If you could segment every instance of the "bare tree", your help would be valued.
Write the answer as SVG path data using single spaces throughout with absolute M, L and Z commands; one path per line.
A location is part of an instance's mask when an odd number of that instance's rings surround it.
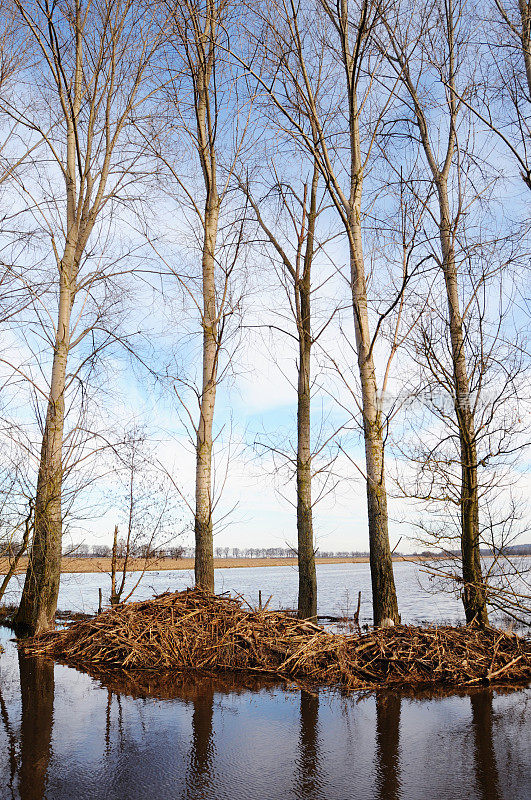
M 215 405 L 217 389 L 227 370 L 221 360 L 228 347 L 228 321 L 239 308 L 240 298 L 234 295 L 233 274 L 242 244 L 243 220 L 224 220 L 224 230 L 220 226 L 228 200 L 231 166 L 224 163 L 220 170 L 219 152 L 230 138 L 238 152 L 245 129 L 245 122 L 240 132 L 234 82 L 227 64 L 226 49 L 220 42 L 226 38 L 225 29 L 236 6 L 231 0 L 187 0 L 177 6 L 168 4 L 171 22 L 169 39 L 166 113 L 169 119 L 169 131 L 166 141 L 157 142 L 157 155 L 165 167 L 176 192 L 180 194 L 180 208 L 189 208 L 198 225 L 197 239 L 201 257 L 200 289 L 198 294 L 193 278 L 167 262 L 170 272 L 177 277 L 184 291 L 199 315 L 202 333 L 202 374 L 196 394 L 199 415 L 187 405 L 181 391 L 187 382 L 181 379 L 175 389 L 195 434 L 195 585 L 214 591 L 213 538 L 214 532 L 213 512 L 215 507 L 213 454 Z M 196 194 L 193 188 L 195 181 L 187 176 L 188 164 L 183 164 L 183 137 L 185 146 L 184 153 L 199 162 L 202 185 Z
M 139 157 L 132 140 L 133 125 L 142 103 L 148 98 L 152 87 L 147 86 L 148 70 L 157 42 L 150 10 L 128 0 L 87 3 L 80 0 L 59 4 L 43 0 L 30 5 L 14 0 L 21 29 L 33 44 L 33 62 L 29 74 L 41 95 L 35 97 L 31 108 L 22 111 L 12 102 L 2 108 L 19 125 L 43 140 L 42 156 L 50 166 L 48 189 L 39 201 L 25 182 L 20 189 L 49 242 L 55 263 L 58 306 L 52 344 L 53 357 L 51 377 L 46 395 L 47 405 L 35 500 L 35 527 L 29 565 L 16 624 L 35 633 L 53 624 L 60 578 L 62 519 L 63 448 L 65 417 L 65 397 L 69 384 L 67 369 L 69 355 L 102 323 L 100 313 L 88 328 L 75 329 L 72 316 L 75 303 L 81 296 L 86 304 L 103 281 L 102 269 L 83 270 L 91 253 L 89 242 L 93 244 L 104 209 L 111 215 L 118 201 L 126 199 Z M 42 168 L 36 160 L 33 172 Z
M 0 95 L 3 104 L 9 108 L 14 98 L 16 81 L 21 78 L 24 69 L 27 64 L 27 42 L 26 37 L 19 29 L 15 4 L 10 0 L 1 0 L 0 5 Z M 0 117 L 0 186 L 9 181 L 35 148 L 36 143 L 25 140 L 19 134 L 17 121 L 8 113 L 3 113 Z
M 367 0 L 357 3 L 344 0 L 337 4 L 321 0 L 311 7 L 302 7 L 290 0 L 265 4 L 263 29 L 254 37 L 253 46 L 267 63 L 267 69 L 258 68 L 249 56 L 241 58 L 261 89 L 284 117 L 286 129 L 315 160 L 345 232 L 350 259 L 350 286 L 361 397 L 366 467 L 365 471 L 368 511 L 374 621 L 377 626 L 394 625 L 399 619 L 389 540 L 384 460 L 385 422 L 382 416 L 374 358 L 375 339 L 370 326 L 367 287 L 367 275 L 363 249 L 363 222 L 362 201 L 364 176 L 373 152 L 374 139 L 393 93 L 382 100 L 379 110 L 369 113 L 373 84 L 370 76 L 376 66 L 371 63 L 371 32 L 379 19 L 379 3 Z M 314 48 L 316 39 L 325 43 L 324 50 Z
M 486 607 L 523 622 L 529 614 L 529 568 L 514 549 L 519 538 L 529 532 L 526 523 L 527 499 L 518 479 L 522 457 L 529 443 L 527 425 L 529 360 L 526 339 L 513 315 L 518 304 L 519 274 L 514 272 L 515 244 L 497 237 L 494 231 L 490 241 L 482 241 L 473 235 L 470 214 L 467 220 L 468 233 L 462 229 L 458 238 L 457 258 L 464 310 L 463 319 L 471 402 L 474 413 L 477 460 L 478 534 Z M 437 280 L 428 292 L 427 307 L 403 354 L 411 359 L 410 399 L 400 441 L 394 444 L 399 453 L 400 475 L 398 483 L 403 493 L 420 501 L 421 513 L 408 515 L 408 523 L 416 528 L 415 540 L 423 546 L 438 549 L 437 558 L 421 568 L 430 578 L 428 587 L 434 591 L 449 591 L 462 598 L 464 585 L 461 548 L 462 528 L 462 467 L 459 419 L 455 413 L 455 388 L 445 295 L 437 290 Z
M 444 289 L 446 314 L 433 297 L 428 303 L 430 316 L 424 317 L 419 348 L 426 359 L 428 372 L 452 399 L 452 414 L 433 394 L 432 405 L 442 420 L 451 421 L 459 442 L 458 461 L 445 455 L 439 458 L 437 468 L 446 478 L 443 482 L 450 494 L 455 490 L 459 509 L 462 575 L 462 596 L 467 622 L 488 623 L 486 589 L 480 554 L 480 484 L 477 468 L 495 456 L 494 433 L 489 423 L 501 409 L 502 391 L 482 413 L 480 397 L 483 389 L 486 393 L 487 369 L 502 361 L 495 356 L 500 322 L 494 322 L 494 335 L 489 332 L 486 313 L 489 303 L 488 282 L 503 269 L 503 257 L 498 260 L 494 256 L 504 248 L 503 237 L 497 237 L 490 243 L 473 241 L 470 208 L 482 200 L 482 192 L 471 173 L 478 157 L 470 149 L 470 120 L 466 105 L 459 98 L 472 92 L 471 76 L 465 72 L 468 37 L 462 2 L 454 0 L 416 8 L 412 15 L 410 7 L 388 7 L 385 19 L 387 37 L 381 44 L 392 70 L 392 80 L 399 78 L 404 88 L 403 98 L 405 114 L 397 137 L 418 143 L 428 176 L 411 182 L 411 191 L 424 194 L 436 232 L 431 253 L 439 270 Z M 503 428 L 501 451 L 507 444 L 505 422 L 501 416 L 497 433 Z M 458 484 L 450 473 L 457 462 L 460 473 Z M 478 458 L 478 446 L 488 443 L 485 452 Z M 449 365 L 445 360 L 446 342 L 449 350 Z M 436 322 L 442 318 L 444 322 L 442 333 Z M 426 498 L 433 494 L 428 485 Z M 510 377 L 504 386 L 512 385 Z M 425 90 L 429 80 L 431 91 Z M 437 102 L 437 114 L 432 113 Z
M 39 137 L 23 136 L 28 132 L 21 128 L 18 121 L 9 113 L 15 102 L 22 109 L 28 101 L 17 96 L 16 86 L 23 76 L 28 54 L 27 38 L 19 29 L 16 9 L 12 0 L 1 0 L 0 5 L 0 187 L 3 208 L 1 233 L 9 230 L 17 213 L 16 204 L 14 209 L 12 191 L 15 180 L 24 170 L 31 155 L 40 143 Z M 0 259 L 0 320 L 5 325 L 25 307 L 31 303 L 31 297 L 17 279 L 16 271 L 6 254 L 5 243 L 2 243 Z
M 278 197 L 278 210 L 274 216 L 286 217 L 289 227 L 287 236 L 279 222 L 268 220 L 266 198 L 255 199 L 248 181 L 240 183 L 267 243 L 272 247 L 282 283 L 286 288 L 295 324 L 298 348 L 297 379 L 297 446 L 296 451 L 297 545 L 299 588 L 298 595 L 298 614 L 301 619 L 317 617 L 317 583 L 315 565 L 315 545 L 313 525 L 313 503 L 312 496 L 313 452 L 311 440 L 311 365 L 312 347 L 319 334 L 313 329 L 312 298 L 315 287 L 312 283 L 312 265 L 320 244 L 316 244 L 316 227 L 319 213 L 322 209 L 322 192 L 319 186 L 320 172 L 314 160 L 310 181 L 299 190 L 288 179 L 281 181 L 273 166 L 274 185 L 266 193 Z M 322 328 L 327 328 L 328 320 Z
M 4 435 L 2 439 L 2 467 L 0 471 L 0 557 L 4 562 L 6 570 L 0 585 L 0 602 L 4 596 L 11 580 L 16 573 L 20 560 L 28 552 L 33 526 L 33 506 L 34 502 L 28 478 L 27 458 L 11 437 Z
M 486 42 L 488 60 L 485 69 L 483 91 L 477 92 L 472 96 L 460 96 L 461 100 L 467 104 L 479 120 L 487 126 L 498 137 L 517 164 L 525 184 L 531 189 L 531 164 L 530 160 L 531 130 L 530 124 L 531 100 L 531 3 L 527 0 L 496 0 L 480 10 L 480 26 L 481 38 L 479 48 Z
M 154 465 L 154 454 L 147 441 L 145 433 L 137 429 L 127 435 L 123 444 L 116 452 L 119 487 L 114 499 L 113 510 L 121 516 L 120 525 L 115 525 L 111 558 L 111 582 L 110 605 L 114 606 L 127 601 L 137 589 L 149 568 L 153 568 L 157 561 L 157 551 L 173 544 L 180 531 L 176 530 L 179 520 L 180 508 L 177 502 L 168 476 Z M 127 584 L 133 564 L 136 572 L 131 585 Z M 120 526 L 125 532 L 119 539 Z

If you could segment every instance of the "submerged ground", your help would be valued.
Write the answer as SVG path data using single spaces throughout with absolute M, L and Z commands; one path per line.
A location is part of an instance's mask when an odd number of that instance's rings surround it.
M 71 668 L 18 654 L 7 629 L 1 629 L 5 652 L 0 658 L 0 797 L 4 800 L 142 800 L 147 796 L 163 800 L 296 800 L 424 800 L 435 797 L 450 800 L 528 800 L 531 790 L 529 767 L 531 760 L 531 691 L 482 690 L 454 696 L 418 696 L 389 693 L 344 696 L 336 691 L 303 692 L 292 686 L 238 679 L 205 677 L 152 682 L 111 677 L 97 681 Z

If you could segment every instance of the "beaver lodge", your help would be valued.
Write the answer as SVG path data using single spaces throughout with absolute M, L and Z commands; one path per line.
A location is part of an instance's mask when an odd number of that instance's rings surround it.
M 469 626 L 461 628 L 448 627 L 422 628 L 401 626 L 352 635 L 333 633 L 309 622 L 300 621 L 281 611 L 245 609 L 241 601 L 227 596 L 217 596 L 196 589 L 160 595 L 149 601 L 124 604 L 86 620 L 72 622 L 66 629 L 44 633 L 20 645 L 29 653 L 51 657 L 90 671 L 116 669 L 184 672 L 192 670 L 231 671 L 268 675 L 329 685 L 338 685 L 347 689 L 407 687 L 471 687 L 483 684 L 527 684 L 531 679 L 531 641 L 510 632 Z

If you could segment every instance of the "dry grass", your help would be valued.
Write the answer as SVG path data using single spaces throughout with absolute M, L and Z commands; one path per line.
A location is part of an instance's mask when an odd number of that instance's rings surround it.
M 354 689 L 386 687 L 469 687 L 484 684 L 525 684 L 531 680 L 531 642 L 514 634 L 493 629 L 439 627 L 424 629 L 404 626 L 374 631 L 364 635 L 339 635 L 277 611 L 244 609 L 241 602 L 226 596 L 213 596 L 197 589 L 176 593 L 166 593 L 149 601 L 125 604 L 85 621 L 74 622 L 65 630 L 49 632 L 21 644 L 30 653 L 50 656 L 91 671 L 112 669 L 186 672 L 190 670 L 233 671 L 274 676 Z
M 99 557 L 76 558 L 72 557 L 63 557 L 61 567 L 62 573 L 111 573 L 111 558 Z M 214 563 L 215 568 L 236 568 L 274 566 L 297 566 L 297 558 L 215 558 Z M 165 558 L 156 558 L 148 561 L 148 569 L 165 571 L 170 570 L 194 570 L 194 560 L 190 558 L 175 559 Z M 353 563 L 368 563 L 368 558 L 325 558 L 318 559 L 318 563 L 328 564 Z M 144 569 L 144 559 L 133 559 L 129 560 L 128 571 L 140 571 Z M 17 574 L 24 574 L 28 565 L 28 558 L 23 556 L 17 568 Z M 0 575 L 6 574 L 9 566 L 7 560 L 0 558 Z M 119 570 L 121 567 L 121 560 L 119 560 Z M 396 560 L 404 560 L 400 558 Z
M 89 557 L 85 558 L 63 557 L 61 567 L 61 573 L 111 573 L 111 558 L 101 557 Z M 288 566 L 297 567 L 297 557 L 291 558 L 214 558 L 214 568 L 234 568 L 257 567 Z M 148 561 L 148 569 L 164 571 L 171 570 L 194 570 L 194 559 L 190 558 L 173 559 L 167 558 L 156 558 Z M 369 559 L 365 557 L 333 558 L 317 558 L 317 564 L 369 563 Z M 128 571 L 134 572 L 144 570 L 144 559 L 137 559 L 133 558 L 129 560 Z M 393 561 L 416 561 L 433 560 L 415 556 L 395 556 Z M 16 574 L 22 574 L 26 572 L 28 564 L 28 557 L 23 557 L 18 565 Z M 8 565 L 7 559 L 0 558 L 0 575 L 7 573 Z M 121 560 L 119 560 L 119 569 L 121 569 Z

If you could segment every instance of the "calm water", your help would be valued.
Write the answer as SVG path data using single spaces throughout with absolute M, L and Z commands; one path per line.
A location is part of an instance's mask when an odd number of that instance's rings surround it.
M 423 622 L 463 622 L 462 602 L 451 594 L 439 592 L 435 594 L 428 591 L 429 579 L 422 571 L 422 566 L 406 562 L 396 562 L 393 567 L 402 621 L 407 624 L 419 624 Z M 362 592 L 361 620 L 369 623 L 372 617 L 370 572 L 368 564 L 325 564 L 317 566 L 318 594 L 318 614 L 340 616 L 355 610 L 358 590 Z M 258 603 L 258 591 L 262 590 L 263 602 L 272 594 L 271 607 L 296 607 L 298 580 L 296 568 L 292 566 L 219 569 L 215 570 L 216 590 L 240 594 L 252 604 Z M 62 576 L 58 609 L 91 613 L 98 609 L 98 588 L 102 587 L 104 599 L 110 594 L 110 576 L 104 573 L 98 574 L 66 574 Z M 132 599 L 143 599 L 170 589 L 174 591 L 193 585 L 193 571 L 154 571 L 146 573 L 140 586 Z M 20 586 L 14 584 L 5 601 L 16 602 L 20 592 Z
M 531 796 L 531 691 L 503 692 L 480 691 L 467 695 L 424 699 L 390 694 L 344 697 L 338 692 L 324 691 L 314 694 L 276 685 L 242 684 L 228 678 L 164 679 L 153 685 L 145 676 L 136 684 L 113 679 L 101 682 L 60 664 L 19 656 L 6 628 L 0 631 L 6 650 L 0 658 L 0 800 L 202 800 L 473 800 L 528 800 Z
M 295 687 L 231 678 L 136 677 L 135 682 L 114 676 L 100 681 L 65 666 L 19 655 L 7 629 L 0 628 L 5 651 L 0 657 L 0 800 L 169 800 L 433 800 L 531 800 L 531 690 L 476 693 L 435 698 L 380 694 L 346 696 L 331 690 L 310 694 Z M 297 574 L 293 567 L 263 568 L 216 569 L 216 590 L 238 593 L 255 605 L 261 588 L 264 601 L 271 595 L 274 608 L 296 606 Z M 462 621 L 459 598 L 427 592 L 416 564 L 397 563 L 395 577 L 402 619 L 406 623 Z M 362 593 L 362 618 L 371 621 L 370 577 L 368 564 L 319 565 L 319 613 L 334 616 L 352 612 L 359 589 Z M 108 575 L 64 575 L 58 607 L 64 610 L 93 612 L 97 607 L 99 586 L 108 596 Z M 190 571 L 147 573 L 136 599 L 193 584 Z M 13 589 L 9 600 L 15 601 L 19 590 Z

